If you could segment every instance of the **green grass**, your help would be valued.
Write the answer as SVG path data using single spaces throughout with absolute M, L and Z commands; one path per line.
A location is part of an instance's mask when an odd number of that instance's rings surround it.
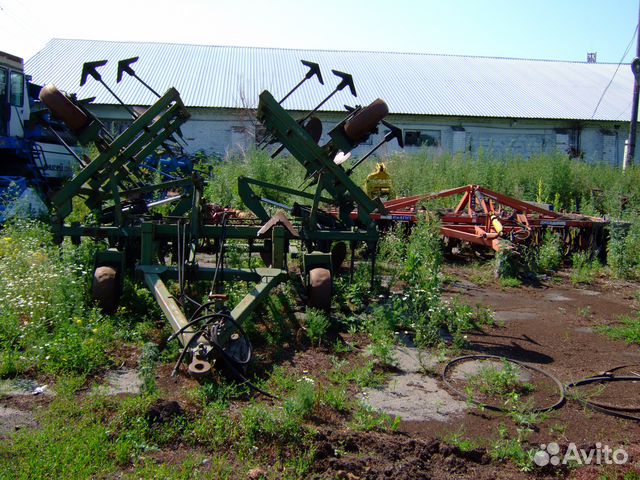
M 520 367 L 505 359 L 499 367 L 493 364 L 481 365 L 477 373 L 468 377 L 468 385 L 472 390 L 477 391 L 489 396 L 495 396 L 502 397 L 506 399 L 514 393 L 519 394 L 525 394 L 533 391 L 534 387 L 532 384 L 520 381 Z
M 330 320 L 325 313 L 319 310 L 311 308 L 306 308 L 306 329 L 307 335 L 312 344 L 320 346 L 324 339 L 325 340 L 331 324 Z
M 456 431 L 458 432 L 447 434 L 443 440 L 449 445 L 457 447 L 460 451 L 465 452 L 472 451 L 480 447 L 479 442 L 464 435 L 463 430 Z
M 589 253 L 590 252 L 577 252 L 572 255 L 572 269 L 570 275 L 571 282 L 575 285 L 586 284 L 592 284 L 595 280 L 602 272 L 602 267 L 600 263 L 597 259 L 591 259 Z
M 392 417 L 386 414 L 375 411 L 366 404 L 360 403 L 358 407 L 353 414 L 353 418 L 349 424 L 350 428 L 356 431 L 367 431 L 380 430 L 384 431 L 389 430 L 397 430 L 400 424 L 400 417 Z
M 514 277 L 502 277 L 499 279 L 499 283 L 502 288 L 516 288 L 521 286 L 522 285 L 522 281 L 518 278 Z
M 631 317 L 622 317 L 620 320 L 621 324 L 612 326 L 602 326 L 597 328 L 598 331 L 616 340 L 623 340 L 628 343 L 640 345 L 640 317 L 636 316 L 635 318 Z
M 179 414 L 165 422 L 154 422 L 147 413 L 158 397 L 152 394 L 121 398 L 104 396 L 97 392 L 79 397 L 77 391 L 85 382 L 81 376 L 60 380 L 56 388 L 58 395 L 38 417 L 40 428 L 25 428 L 9 435 L 0 445 L 0 478 L 68 478 L 72 479 L 118 477 L 124 473 L 134 478 L 144 478 L 148 475 L 159 475 L 163 478 L 207 477 L 236 478 L 239 464 L 241 472 L 255 466 L 280 469 L 285 477 L 295 471 L 293 478 L 303 477 L 312 464 L 315 451 L 312 440 L 313 430 L 305 425 L 305 420 L 321 401 L 315 385 L 305 380 L 300 381 L 279 405 L 270 405 L 253 401 L 240 403 L 232 412 L 228 403 L 235 390 L 231 388 L 220 388 L 217 395 L 207 397 L 196 412 Z M 158 452 L 175 450 L 181 444 L 191 448 L 180 462 L 158 465 L 152 458 Z M 366 421 L 361 417 L 361 408 L 353 403 L 354 421 L 363 427 L 382 428 L 388 424 L 373 413 Z M 201 462 L 206 457 L 209 465 L 205 468 Z M 216 455 L 206 453 L 216 449 Z M 187 465 L 194 469 L 190 474 Z
M 497 462 L 503 462 L 510 461 L 520 469 L 525 472 L 530 472 L 534 467 L 533 456 L 536 450 L 525 447 L 525 441 L 532 430 L 528 429 L 516 429 L 517 434 L 514 438 L 503 424 L 498 427 L 498 438 L 494 440 L 488 450 L 491 458 Z
M 85 242 L 78 247 L 65 243 L 60 247 L 54 244 L 46 225 L 35 221 L 17 221 L 5 226 L 0 239 L 0 303 L 2 310 L 0 320 L 0 353 L 4 359 L 0 375 L 12 375 L 35 369 L 48 373 L 74 372 L 88 374 L 109 363 L 108 350 L 116 335 L 114 323 L 105 318 L 87 302 L 87 284 L 91 269 L 93 246 Z
M 543 242 L 537 250 L 536 259 L 536 265 L 541 272 L 556 271 L 562 266 L 562 245 L 560 237 L 550 231 L 546 231 L 543 238 Z

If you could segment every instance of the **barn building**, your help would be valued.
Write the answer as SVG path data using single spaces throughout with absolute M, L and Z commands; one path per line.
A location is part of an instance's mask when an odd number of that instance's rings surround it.
M 353 74 L 357 97 L 352 96 L 348 88 L 337 93 L 320 110 L 325 135 L 344 115 L 346 105 L 366 105 L 377 98 L 385 99 L 391 112 L 388 120 L 403 128 L 406 147 L 409 151 L 427 148 L 458 154 L 477 156 L 481 152 L 489 156 L 516 155 L 527 157 L 543 152 L 563 151 L 589 162 L 605 162 L 615 167 L 622 163 L 625 140 L 628 136 L 633 78 L 629 65 L 537 60 L 403 53 L 311 50 L 60 39 L 53 39 L 39 52 L 26 62 L 25 69 L 37 84 L 55 83 L 61 90 L 77 93 L 78 98 L 96 97 L 91 108 L 99 117 L 110 121 L 115 130 L 131 120 L 129 115 L 101 84 L 90 78 L 84 86 L 79 86 L 83 62 L 102 60 L 110 62 L 99 70 L 103 79 L 126 104 L 144 106 L 153 103 L 155 96 L 135 79 L 127 76 L 116 84 L 117 61 L 133 57 L 140 57 L 133 67 L 138 76 L 160 93 L 173 86 L 178 90 L 193 117 L 182 129 L 190 151 L 222 156 L 251 147 L 260 136 L 260 126 L 255 124 L 254 113 L 260 91 L 267 89 L 277 98 L 284 96 L 308 72 L 300 59 L 320 63 L 325 85 L 312 78 L 282 104 L 293 112 L 308 112 L 321 102 L 340 82 L 331 69 Z M 375 144 L 386 132 L 381 131 L 368 142 Z M 387 145 L 382 152 L 394 149 L 397 145 Z

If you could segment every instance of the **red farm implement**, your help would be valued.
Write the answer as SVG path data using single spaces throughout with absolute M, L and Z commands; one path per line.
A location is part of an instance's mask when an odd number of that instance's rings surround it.
M 543 207 L 538 204 L 523 201 L 487 189 L 478 185 L 468 185 L 435 193 L 400 198 L 383 202 L 387 213 L 373 214 L 374 219 L 381 227 L 404 223 L 410 225 L 415 223 L 419 213 L 427 211 L 427 202 L 459 196 L 461 197 L 454 209 L 438 209 L 441 223 L 441 231 L 448 244 L 454 245 L 459 241 L 492 248 L 498 251 L 506 245 L 517 244 L 538 244 L 542 239 L 545 230 L 552 231 L 562 239 L 565 254 L 580 250 L 590 250 L 597 254 L 603 250 L 605 239 L 605 226 L 609 223 L 606 219 L 571 213 L 559 213 Z

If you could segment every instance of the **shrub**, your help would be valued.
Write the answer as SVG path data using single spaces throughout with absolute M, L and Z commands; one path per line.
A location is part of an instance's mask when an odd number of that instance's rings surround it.
M 636 276 L 638 268 L 640 265 L 640 220 L 628 224 L 614 223 L 610 226 L 609 231 L 610 235 L 607 247 L 607 262 L 613 274 L 620 278 L 630 278 Z
M 46 225 L 36 221 L 17 220 L 6 225 L 0 238 L 0 351 L 10 360 L 9 365 L 2 373 L 10 374 L 34 368 L 53 373 L 66 372 L 90 373 L 108 362 L 108 346 L 114 337 L 115 333 L 112 323 L 104 318 L 96 309 L 88 305 L 86 295 L 93 254 L 93 245 L 86 241 L 78 247 L 65 242 L 60 246 L 55 245 Z
M 329 330 L 331 324 L 329 319 L 324 312 L 309 307 L 306 312 L 307 312 L 306 326 L 307 334 L 312 343 L 319 346 Z
M 591 284 L 600 272 L 601 266 L 597 259 L 591 259 L 589 252 L 584 251 L 582 252 L 577 252 L 572 255 L 572 271 L 570 277 L 571 281 L 574 285 L 581 284 Z
M 562 246 L 561 239 L 551 231 L 545 231 L 542 242 L 537 251 L 537 267 L 542 271 L 556 271 L 562 264 Z

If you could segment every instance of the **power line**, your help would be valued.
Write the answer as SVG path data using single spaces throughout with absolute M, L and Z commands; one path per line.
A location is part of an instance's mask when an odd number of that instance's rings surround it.
M 623 115 L 623 114 L 627 114 L 628 116 L 628 111 L 631 106 L 631 103 L 633 102 L 629 102 L 629 103 L 625 108 L 616 118 L 616 119 L 620 119 Z
M 593 119 L 606 93 L 613 81 L 621 65 L 629 51 L 638 31 L 638 26 L 637 24 L 631 39 L 624 52 L 609 82 L 605 88 L 600 98 L 599 99 L 591 117 Z

